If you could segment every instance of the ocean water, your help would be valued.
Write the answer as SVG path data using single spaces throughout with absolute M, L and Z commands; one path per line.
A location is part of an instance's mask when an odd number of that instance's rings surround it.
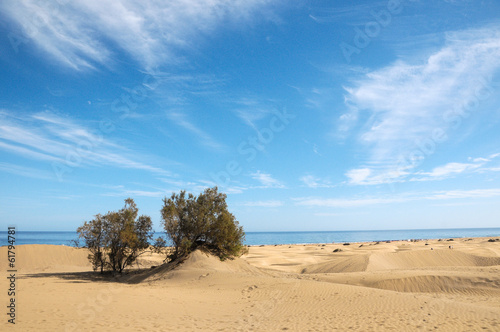
M 298 244 L 319 243 L 346 242 L 359 242 L 414 239 L 428 239 L 482 237 L 500 237 L 500 228 L 470 228 L 468 229 L 436 229 L 414 230 L 388 230 L 366 231 L 332 231 L 310 232 L 246 232 L 245 244 L 250 245 Z M 45 232 L 23 231 L 17 231 L 15 236 L 16 238 L 16 245 L 33 244 L 72 245 L 71 240 L 76 240 L 78 237 L 76 232 L 59 232 L 49 231 Z M 0 246 L 7 245 L 8 237 L 6 231 L 0 231 Z M 154 237 L 164 236 L 164 232 L 157 232 Z

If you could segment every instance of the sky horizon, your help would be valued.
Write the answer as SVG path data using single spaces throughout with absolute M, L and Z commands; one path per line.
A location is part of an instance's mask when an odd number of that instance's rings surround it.
M 151 216 L 156 230 L 161 230 L 160 213 L 163 198 L 183 190 L 196 194 L 216 185 L 227 195 L 228 207 L 246 231 L 305 231 L 382 230 L 499 227 L 500 173 L 500 3 L 490 0 L 479 3 L 465 0 L 399 0 L 350 2 L 342 1 L 184 0 L 162 4 L 154 1 L 44 1 L 24 0 L 0 3 L 0 54 L 2 82 L 0 93 L 0 128 L 1 230 L 12 224 L 20 230 L 73 230 L 97 214 L 121 209 L 127 196 L 134 199 L 141 213 Z

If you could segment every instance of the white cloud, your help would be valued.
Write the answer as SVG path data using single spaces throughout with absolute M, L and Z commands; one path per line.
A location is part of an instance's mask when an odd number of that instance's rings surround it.
M 467 174 L 473 172 L 482 172 L 495 171 L 495 168 L 487 166 L 492 160 L 498 156 L 498 154 L 493 154 L 486 158 L 483 157 L 471 158 L 468 159 L 473 163 L 467 163 L 451 162 L 446 164 L 442 166 L 435 167 L 432 171 L 428 172 L 420 172 L 416 173 L 414 178 L 410 179 L 410 181 L 423 181 L 440 180 L 463 174 Z
M 94 0 L 52 1 L 18 0 L 20 1 L 1 1 L 0 6 L 2 13 L 18 25 L 26 36 L 41 49 L 62 64 L 78 70 L 92 67 L 96 64 L 106 65 L 112 57 L 114 47 L 117 46 L 134 58 L 146 68 L 150 69 L 163 63 L 181 61 L 175 54 L 178 50 L 192 48 L 196 45 L 196 38 L 210 33 L 223 23 L 245 24 L 255 17 L 273 19 L 269 6 L 270 0 L 183 0 L 172 1 Z
M 243 187 L 239 186 L 223 186 L 221 191 L 226 193 L 229 194 L 240 194 L 244 192 L 244 191 L 248 189 L 248 188 Z
M 206 188 L 211 187 L 217 186 L 221 192 L 228 194 L 239 194 L 244 192 L 247 188 L 242 186 L 238 186 L 234 185 L 230 186 L 220 185 L 212 181 L 202 180 L 187 181 L 177 177 L 175 178 L 160 178 L 160 180 L 170 186 L 168 190 L 162 189 L 163 191 L 168 193 L 167 197 L 173 192 L 178 192 L 182 190 L 196 194 L 203 192 Z
M 347 208 L 386 204 L 402 203 L 415 201 L 438 200 L 446 200 L 470 198 L 490 198 L 500 196 L 500 189 L 496 188 L 491 189 L 456 190 L 446 191 L 439 191 L 428 193 L 407 193 L 398 195 L 398 197 L 377 197 L 355 198 L 351 199 L 347 198 L 326 198 L 310 197 L 294 198 L 295 204 L 300 206 L 317 207 Z
M 500 153 L 494 153 L 496 154 L 492 154 L 487 158 L 491 160 L 492 159 L 496 159 L 494 158 L 500 157 Z
M 270 110 L 257 105 L 246 108 L 239 107 L 235 112 L 238 117 L 247 125 L 253 129 L 258 130 L 256 123 L 270 114 Z
M 362 168 L 358 169 L 352 169 L 346 172 L 345 176 L 349 179 L 347 184 L 356 185 L 374 185 L 391 183 L 398 182 L 402 182 L 404 178 L 408 173 L 407 171 L 403 170 L 399 170 L 385 169 L 381 171 L 374 171 L 374 169 L 366 168 Z
M 451 162 L 444 165 L 435 167 L 431 171 L 427 172 L 422 171 L 411 173 L 406 169 L 396 170 L 384 168 L 361 168 L 348 170 L 344 175 L 349 179 L 347 184 L 356 185 L 374 185 L 410 181 L 433 181 L 446 179 L 451 177 L 474 172 L 480 172 L 497 171 L 497 168 L 488 166 L 489 163 L 500 154 L 493 154 L 486 158 L 482 157 L 473 158 L 469 158 L 470 163 Z M 411 174 L 414 175 L 408 179 L 406 177 Z
M 172 176 L 171 172 L 135 160 L 131 151 L 104 138 L 102 134 L 93 134 L 90 129 L 76 123 L 70 119 L 57 116 L 53 113 L 47 112 L 26 115 L 23 121 L 5 112 L 0 117 L 0 149 L 30 159 L 41 160 L 47 162 L 58 163 L 61 167 L 100 166 L 111 166 L 123 168 L 143 170 L 157 175 Z
M 376 176 L 375 172 L 387 173 L 388 169 L 396 169 L 403 158 L 409 158 L 414 151 L 427 142 L 437 145 L 446 140 L 447 134 L 457 124 L 456 119 L 464 120 L 472 110 L 470 105 L 479 105 L 493 93 L 493 88 L 488 82 L 489 77 L 500 69 L 500 29 L 495 27 L 446 34 L 445 46 L 420 63 L 414 64 L 398 61 L 391 65 L 364 75 L 350 87 L 346 87 L 345 103 L 349 111 L 341 116 L 339 128 L 342 134 L 353 128 L 360 128 L 357 137 L 366 149 L 368 163 L 351 174 L 355 183 L 368 173 L 364 168 L 371 168 L 372 176 Z M 363 125 L 354 126 L 352 122 L 367 119 Z M 414 164 L 434 152 L 431 151 L 416 159 Z M 441 139 L 435 139 L 437 130 Z
M 186 115 L 181 113 L 170 112 L 168 115 L 169 119 L 190 132 L 195 135 L 199 139 L 199 143 L 201 144 L 217 150 L 222 150 L 225 148 L 221 143 L 217 142 L 214 138 L 191 122 L 188 119 Z
M 296 201 L 297 201 L 296 205 L 314 207 L 334 207 L 341 208 L 358 207 L 363 206 L 384 204 L 393 203 L 397 203 L 406 202 L 408 199 L 398 198 L 375 198 L 353 199 L 339 199 L 317 198 L 297 198 Z
M 168 109 L 176 108 L 184 110 L 186 106 L 190 104 L 191 97 L 209 96 L 220 99 L 225 98 L 226 93 L 223 92 L 227 82 L 226 78 L 220 78 L 210 74 L 196 73 L 192 72 L 180 74 L 173 74 L 169 72 L 155 69 L 149 72 L 144 71 L 144 75 L 149 75 L 153 78 L 151 84 L 143 84 L 149 89 L 154 92 L 155 99 L 163 108 Z
M 419 180 L 426 179 L 435 179 L 444 178 L 463 173 L 467 171 L 473 170 L 479 168 L 482 164 L 460 163 L 452 162 L 442 166 L 434 168 L 430 173 L 420 173 L 427 176 Z
M 267 201 L 251 201 L 242 203 L 241 205 L 249 207 L 268 207 L 268 208 L 284 206 L 282 201 L 274 200 L 269 200 Z
M 247 125 L 251 128 L 257 131 L 259 128 L 258 122 L 274 114 L 274 108 L 272 100 L 261 100 L 260 98 L 251 96 L 243 96 L 245 97 L 233 98 L 227 98 L 226 102 L 228 102 L 235 105 L 233 111 L 236 116 L 241 119 L 243 123 Z
M 355 184 L 360 184 L 364 183 L 366 179 L 370 176 L 371 172 L 371 170 L 367 168 L 360 168 L 362 169 L 357 169 L 349 170 L 345 175 L 349 178 L 349 182 Z
M 53 178 L 49 172 L 29 167 L 22 166 L 4 162 L 0 162 L 0 169 L 1 171 L 23 176 L 28 177 L 40 179 L 51 179 Z
M 321 179 L 313 175 L 305 175 L 300 178 L 300 182 L 301 180 L 307 187 L 312 188 L 324 188 L 333 187 L 333 185 L 331 185 L 329 181 Z
M 199 180 L 200 184 L 201 182 L 200 188 L 202 188 L 203 189 L 197 191 L 202 191 L 206 188 L 209 187 L 213 187 L 217 186 L 220 190 L 220 192 L 223 192 L 229 194 L 240 194 L 249 189 L 249 187 L 241 184 L 237 181 L 233 181 L 231 185 L 226 185 L 215 182 L 211 180 Z
M 170 192 L 160 191 L 154 191 L 134 190 L 122 190 L 124 191 L 103 194 L 103 196 L 122 197 L 157 197 L 155 198 L 169 196 Z
M 378 9 L 382 6 L 388 4 L 385 2 L 374 2 L 376 1 L 366 4 L 359 4 L 351 3 L 347 6 L 341 7 L 336 5 L 331 9 L 329 5 L 327 8 L 321 7 L 312 7 L 313 14 L 309 14 L 309 17 L 317 23 L 322 24 L 334 22 L 348 19 L 352 24 L 359 23 L 357 24 L 365 23 L 368 21 L 373 20 L 373 16 L 370 14 L 373 10 Z
M 281 182 L 276 179 L 273 178 L 270 174 L 266 173 L 262 173 L 261 171 L 256 171 L 258 172 L 252 173 L 251 172 L 250 176 L 261 183 L 261 188 L 283 188 L 285 187 Z
M 38 152 L 33 150 L 29 148 L 26 148 L 22 146 L 7 143 L 0 141 L 0 149 L 28 158 L 46 161 L 63 163 L 64 159 L 47 154 Z
M 314 213 L 314 216 L 323 217 L 335 217 L 340 215 L 342 214 L 336 213 Z
M 198 184 L 194 182 L 186 181 L 178 179 L 164 178 L 159 179 L 163 182 L 173 186 L 176 188 L 186 189 L 194 186 L 197 186 Z
M 437 192 L 432 195 L 427 197 L 427 199 L 439 200 L 452 199 L 475 198 L 487 198 L 496 197 L 500 196 L 500 189 L 495 188 L 493 189 L 487 189 L 465 190 L 461 190 L 445 191 Z

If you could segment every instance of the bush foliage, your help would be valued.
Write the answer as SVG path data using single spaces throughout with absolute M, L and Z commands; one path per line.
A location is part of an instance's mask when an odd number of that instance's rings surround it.
M 167 235 L 173 243 L 173 249 L 169 255 L 169 259 L 175 259 L 186 255 L 199 247 L 210 251 L 222 259 L 230 258 L 239 254 L 243 248 L 244 232 L 235 217 L 227 210 L 226 195 L 218 192 L 218 187 L 208 188 L 198 196 L 182 191 L 178 194 L 173 193 L 170 198 L 164 198 L 161 212 L 163 225 Z
M 151 217 L 142 215 L 138 217 L 138 209 L 133 199 L 129 198 L 125 200 L 125 206 L 120 210 L 116 212 L 109 212 L 105 215 L 96 215 L 94 219 L 85 223 L 76 230 L 80 239 L 84 239 L 84 245 L 90 252 L 88 257 L 93 266 L 94 271 L 100 268 L 101 274 L 106 269 L 121 273 L 125 267 L 132 264 L 142 252 L 149 248 L 149 241 L 153 237 Z

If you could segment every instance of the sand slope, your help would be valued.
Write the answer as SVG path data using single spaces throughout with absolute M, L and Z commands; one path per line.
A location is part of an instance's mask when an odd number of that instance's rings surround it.
M 26 272 L 65 272 L 86 271 L 92 268 L 87 258 L 88 254 L 87 250 L 74 248 L 66 246 L 52 245 L 19 245 L 15 247 L 16 261 L 16 266 L 19 271 Z M 7 247 L 0 247 L 0 253 L 1 257 L 7 257 Z M 3 270 L 7 270 L 7 260 L 3 258 L 0 262 L 0 266 Z
M 317 264 L 311 264 L 304 268 L 301 272 L 310 274 L 313 273 L 330 273 L 351 272 L 355 272 L 366 271 L 371 259 L 371 255 L 365 254 L 363 255 L 357 255 L 337 256 L 330 261 L 325 262 Z
M 8 326 L 5 319 L 0 324 L 1 330 L 38 331 L 327 331 L 500 331 L 500 242 L 491 243 L 484 239 L 463 240 L 455 238 L 453 249 L 449 249 L 450 242 L 436 241 L 405 242 L 352 244 L 348 247 L 336 244 L 251 247 L 248 254 L 240 258 L 223 262 L 198 250 L 182 262 L 161 265 L 164 258 L 155 254 L 142 255 L 138 265 L 144 269 L 139 273 L 131 270 L 121 277 L 103 277 L 92 272 L 84 250 L 60 246 L 18 246 L 17 253 L 19 265 L 18 294 L 18 319 L 15 330 Z M 0 256 L 6 256 L 6 247 L 0 249 Z M 3 259 L 1 267 L 5 270 L 7 264 Z M 2 301 L 8 301 L 3 291 Z M 343 252 L 332 252 L 339 247 Z M 0 286 L 6 288 L 5 279 Z
M 239 258 L 230 259 L 223 261 L 216 257 L 200 250 L 196 250 L 185 259 L 181 259 L 173 262 L 163 264 L 152 269 L 131 277 L 128 281 L 132 283 L 145 283 L 162 282 L 166 280 L 170 282 L 176 280 L 181 282 L 199 279 L 203 278 L 211 274 L 224 274 L 248 276 L 262 276 L 267 274 L 261 270 L 251 265 L 246 261 Z
M 485 257 L 462 252 L 458 250 L 442 249 L 436 250 L 419 250 L 403 252 L 383 253 L 377 253 L 370 256 L 366 270 L 371 271 L 394 269 L 408 269 L 429 267 L 478 266 L 485 266 L 500 265 L 500 257 Z

